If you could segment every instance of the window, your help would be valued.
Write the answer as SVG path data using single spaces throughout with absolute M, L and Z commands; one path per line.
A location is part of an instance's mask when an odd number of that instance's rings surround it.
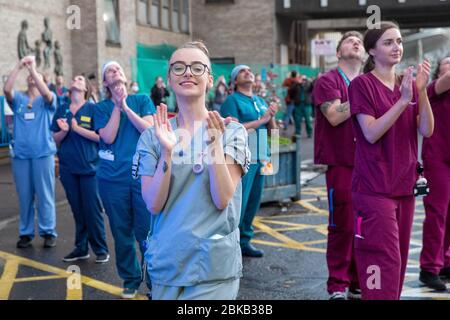
M 328 0 L 320 0 L 320 6 L 323 7 L 328 7 Z
M 137 19 L 139 23 L 144 24 L 148 24 L 148 15 L 147 17 L 148 9 L 148 0 L 138 0 L 137 5 Z
M 180 32 L 179 23 L 179 18 L 180 4 L 180 0 L 173 0 L 172 20 L 172 31 L 175 32 L 179 33 Z
M 189 33 L 190 31 L 190 21 L 189 4 L 189 0 L 180 0 L 182 4 L 181 10 L 182 8 L 181 24 L 181 28 L 182 32 Z
M 151 25 L 155 27 L 160 27 L 160 0 L 152 0 L 151 15 Z
M 162 12 L 161 27 L 164 29 L 170 29 L 170 24 L 169 26 L 170 20 L 170 13 L 169 15 L 170 9 L 170 1 L 168 0 L 162 0 Z
M 103 18 L 105 23 L 106 33 L 106 42 L 113 44 L 120 44 L 120 39 L 119 16 L 119 7 L 118 0 L 104 0 L 104 13 Z

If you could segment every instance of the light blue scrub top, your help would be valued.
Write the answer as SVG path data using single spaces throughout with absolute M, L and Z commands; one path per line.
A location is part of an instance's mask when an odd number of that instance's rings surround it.
M 131 180 L 132 169 L 131 167 L 134 154 L 136 150 L 136 145 L 140 137 L 140 133 L 133 125 L 124 112 L 121 112 L 120 119 L 120 123 L 116 139 L 113 144 L 109 145 L 105 143 L 100 138 L 100 154 L 108 153 L 110 158 L 100 156 L 100 164 L 97 173 L 97 177 L 108 181 L 117 182 Z M 136 114 L 142 118 L 154 114 L 156 110 L 154 105 L 150 98 L 146 95 L 135 95 L 128 96 L 126 100 L 128 105 Z M 99 102 L 94 110 L 94 129 L 97 133 L 101 129 L 105 128 L 109 121 L 114 108 L 113 102 L 109 99 Z
M 56 111 L 57 99 L 56 95 L 52 92 L 53 98 L 52 103 L 47 103 L 42 96 L 38 96 L 32 103 L 31 108 L 28 107 L 30 99 L 27 95 L 21 92 L 15 92 L 13 100 L 8 102 L 12 108 L 14 113 L 13 122 L 14 127 L 13 132 L 12 150 L 11 150 L 13 158 L 25 160 L 28 159 L 35 159 L 49 156 L 55 154 L 57 149 L 50 129 L 53 117 Z
M 160 214 L 153 216 L 153 227 L 145 256 L 152 283 L 165 286 L 191 286 L 205 282 L 237 279 L 242 276 L 242 259 L 239 241 L 239 227 L 242 191 L 240 182 L 229 204 L 222 212 L 215 206 L 210 192 L 210 183 L 208 165 L 204 162 L 204 171 L 198 175 L 193 172 L 193 166 L 188 159 L 195 157 L 198 152 L 174 150 L 170 185 L 168 198 L 163 210 Z M 160 156 L 160 145 L 154 133 L 154 128 L 149 128 L 142 135 L 138 144 L 134 162 L 138 176 L 154 176 Z M 246 129 L 239 123 L 232 122 L 227 127 L 223 139 L 224 153 L 233 158 L 242 168 L 245 174 L 250 164 L 250 152 L 248 146 Z M 206 131 L 204 126 L 202 130 L 198 130 L 195 137 L 191 143 L 191 150 L 200 144 L 206 151 Z M 176 119 L 170 119 L 173 129 L 177 128 Z M 182 159 L 186 164 L 177 164 Z M 200 140 L 198 144 L 193 142 Z

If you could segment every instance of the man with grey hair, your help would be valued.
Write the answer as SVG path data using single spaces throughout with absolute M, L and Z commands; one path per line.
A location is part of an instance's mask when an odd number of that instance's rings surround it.
M 100 165 L 97 173 L 100 195 L 109 221 L 115 244 L 116 264 L 119 275 L 124 280 L 122 297 L 126 299 L 134 298 L 142 280 L 141 263 L 139 263 L 135 246 L 137 241 L 143 257 L 145 250 L 145 243 L 150 227 L 150 214 L 142 198 L 140 184 L 140 180 L 132 179 L 132 163 L 137 143 L 142 132 L 154 124 L 152 115 L 156 111 L 153 103 L 147 95 L 127 95 L 127 79 L 120 64 L 114 61 L 109 61 L 103 66 L 102 73 L 103 83 L 108 97 L 96 105 L 94 116 L 94 130 L 100 134 Z M 151 289 L 150 284 L 146 284 Z

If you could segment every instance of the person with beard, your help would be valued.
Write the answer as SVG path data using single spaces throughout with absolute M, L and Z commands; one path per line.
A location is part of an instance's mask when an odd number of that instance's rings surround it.
M 350 108 L 348 100 L 348 87 L 351 81 L 360 74 L 365 52 L 362 43 L 362 35 L 355 31 L 349 31 L 344 34 L 337 46 L 338 67 L 323 75 L 316 83 L 313 90 L 313 94 L 316 111 L 314 150 L 315 163 L 327 165 L 326 179 L 329 208 L 329 220 L 327 246 L 327 262 L 329 273 L 327 288 L 331 300 L 343 300 L 347 297 L 357 299 L 360 295 L 353 248 L 354 238 L 354 216 L 351 198 L 351 180 L 354 164 L 355 142 L 350 115 Z
M 264 175 L 260 174 L 263 167 L 262 162 L 269 160 L 268 139 L 268 130 L 276 129 L 275 115 L 278 108 L 274 105 L 268 106 L 266 102 L 260 97 L 254 94 L 253 88 L 255 77 L 249 66 L 243 65 L 239 65 L 232 70 L 231 77 L 231 81 L 235 88 L 235 92 L 228 97 L 221 108 L 221 115 L 224 117 L 231 117 L 242 123 L 249 133 L 249 143 L 252 156 L 252 163 L 248 172 L 243 178 L 242 184 L 243 188 L 240 229 L 241 248 L 243 256 L 252 257 L 263 257 L 263 251 L 256 248 L 250 243 L 254 234 L 252 224 L 254 217 L 259 209 L 264 185 Z

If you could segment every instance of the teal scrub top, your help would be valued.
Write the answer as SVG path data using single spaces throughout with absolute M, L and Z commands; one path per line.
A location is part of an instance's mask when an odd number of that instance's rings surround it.
M 136 146 L 141 134 L 133 125 L 124 112 L 121 112 L 120 123 L 116 139 L 113 144 L 109 145 L 105 143 L 100 138 L 100 164 L 97 173 L 97 177 L 109 181 L 124 181 L 132 179 L 132 162 L 134 154 L 136 150 Z M 140 117 L 145 117 L 154 114 L 156 110 L 154 105 L 150 98 L 146 95 L 133 95 L 127 97 L 126 101 L 129 107 Z M 94 109 L 94 129 L 97 133 L 101 129 L 105 128 L 110 118 L 114 108 L 113 100 L 107 99 L 98 103 Z
M 237 119 L 241 123 L 248 123 L 259 119 L 268 111 L 268 105 L 261 97 L 254 95 L 251 97 L 235 91 L 232 95 L 228 96 L 221 108 L 220 112 L 223 117 L 232 117 Z M 252 155 L 254 155 L 253 159 L 253 163 L 269 159 L 268 134 L 267 125 L 262 125 L 254 131 L 249 132 L 249 144 Z
M 239 241 L 240 237 L 239 230 L 242 190 L 240 182 L 229 204 L 222 212 L 215 206 L 211 195 L 208 165 L 204 162 L 204 170 L 199 174 L 193 173 L 193 165 L 183 157 L 192 158 L 198 144 L 194 142 L 200 136 L 200 144 L 205 151 L 207 144 L 203 141 L 205 126 L 199 130 L 191 143 L 190 150 L 174 150 L 170 186 L 167 201 L 161 213 L 153 216 L 153 226 L 148 241 L 148 248 L 145 255 L 152 283 L 167 286 L 192 286 L 200 283 L 236 279 L 242 276 L 242 259 Z M 160 156 L 160 145 L 154 133 L 154 128 L 149 128 L 142 135 L 138 144 L 134 162 L 138 176 L 154 176 Z M 233 158 L 242 168 L 245 174 L 250 164 L 250 153 L 247 142 L 247 132 L 241 124 L 233 122 L 227 125 L 223 139 L 224 153 Z M 171 119 L 172 128 L 177 129 L 176 119 Z
M 12 150 L 12 157 L 25 160 L 45 157 L 56 154 L 56 146 L 50 128 L 56 109 L 57 101 L 56 95 L 52 92 L 53 98 L 52 103 L 47 103 L 42 96 L 38 96 L 29 107 L 29 96 L 21 92 L 15 92 L 12 101 L 8 101 L 14 113 L 13 122 L 13 141 L 11 142 Z
M 73 174 L 84 175 L 95 175 L 97 170 L 99 161 L 98 152 L 98 143 L 85 138 L 77 133 L 70 130 L 59 146 L 58 153 L 59 162 L 61 170 L 65 170 Z M 69 127 L 71 127 L 72 119 L 75 118 L 79 126 L 80 126 L 88 130 L 94 131 L 93 126 L 93 120 L 95 104 L 88 102 L 81 107 L 75 115 L 72 114 L 70 110 L 70 100 L 66 98 L 58 108 L 52 122 L 51 130 L 54 132 L 60 132 L 61 130 L 57 124 L 57 120 L 62 118 L 67 120 Z

